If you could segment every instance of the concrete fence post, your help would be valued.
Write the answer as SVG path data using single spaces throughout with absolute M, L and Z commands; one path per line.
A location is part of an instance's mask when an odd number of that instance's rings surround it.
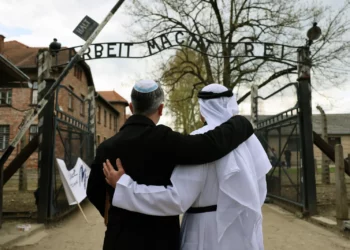
M 344 164 L 343 149 L 342 145 L 338 144 L 335 147 L 335 175 L 336 197 L 336 217 L 338 226 L 342 228 L 343 226 L 343 222 L 349 219 L 348 208 L 347 193 L 345 181 L 345 173 Z

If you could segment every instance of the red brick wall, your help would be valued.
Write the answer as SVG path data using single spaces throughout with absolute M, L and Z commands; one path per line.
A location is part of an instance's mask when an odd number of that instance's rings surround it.
M 117 120 L 117 128 L 119 131 L 119 117 L 117 112 L 113 109 L 97 98 L 96 101 L 96 144 L 97 146 L 104 141 L 104 138 L 108 139 L 109 138 L 116 134 L 117 131 L 115 130 L 114 123 L 114 116 L 116 116 Z M 107 114 L 107 122 L 105 127 L 104 123 L 104 110 L 106 110 Z M 99 106 L 101 111 L 100 117 L 101 116 L 100 122 L 99 123 L 97 115 L 98 117 L 97 111 Z M 110 129 L 110 126 L 110 113 L 112 116 L 112 125 Z
M 18 128 L 22 121 L 24 116 L 24 113 L 9 107 L 0 107 L 0 125 L 10 125 L 10 130 L 9 143 L 12 141 L 18 132 Z M 31 108 L 31 102 L 32 90 L 28 88 L 12 88 L 12 106 L 17 109 L 24 110 Z M 35 151 L 30 157 L 27 161 L 26 164 L 27 167 L 32 168 L 37 166 L 37 154 Z M 21 146 L 20 143 L 13 152 L 6 163 L 5 166 L 6 168 L 11 161 L 12 161 L 20 150 Z M 27 143 L 29 139 L 29 131 L 27 131 L 26 136 Z M 33 124 L 37 124 L 37 120 L 36 122 Z M 4 153 L 0 151 L 0 154 Z
M 124 125 L 126 118 L 126 105 L 121 103 L 113 103 L 112 106 L 116 109 L 117 109 L 119 113 L 118 122 L 118 132 L 123 125 Z
M 68 110 L 68 103 L 69 93 L 65 88 L 61 88 L 59 92 L 58 103 L 64 112 L 86 124 L 88 121 L 88 102 L 85 102 L 85 107 L 84 117 L 80 113 L 80 101 L 75 97 L 73 97 L 73 110 Z M 10 125 L 10 143 L 18 131 L 18 128 L 25 114 L 8 107 L 0 107 L 0 125 Z M 73 87 L 74 93 L 80 97 L 83 94 L 86 98 L 88 94 L 88 88 L 87 79 L 84 72 L 83 72 L 81 80 L 74 76 L 74 68 L 67 76 L 62 83 L 62 85 Z M 23 110 L 31 107 L 32 90 L 28 88 L 12 88 L 12 103 L 15 108 Z M 55 149 L 56 157 L 62 158 L 64 155 L 64 147 L 58 134 L 56 131 L 56 144 Z M 38 165 L 38 157 L 36 152 L 30 156 L 25 165 L 30 168 L 36 168 Z M 12 154 L 6 164 L 5 167 L 11 162 L 20 151 L 20 144 L 17 149 Z M 32 81 L 36 81 L 36 74 L 27 70 L 27 76 L 31 77 Z M 29 130 L 26 134 L 27 140 L 29 140 Z M 76 147 L 73 142 L 72 147 Z M 37 120 L 36 122 L 33 124 L 37 124 Z
M 62 111 L 85 123 L 89 122 L 88 121 L 88 102 L 85 102 L 84 106 L 85 110 L 84 115 L 81 115 L 80 108 L 80 103 L 79 99 L 73 96 L 73 108 L 72 110 L 68 108 L 69 91 L 64 88 L 60 88 L 58 99 L 58 104 L 62 109 Z M 74 68 L 68 74 L 61 84 L 69 88 L 72 87 L 74 92 L 80 99 L 82 94 L 86 98 L 88 94 L 88 85 L 87 80 L 85 74 L 83 74 L 81 80 L 74 76 Z

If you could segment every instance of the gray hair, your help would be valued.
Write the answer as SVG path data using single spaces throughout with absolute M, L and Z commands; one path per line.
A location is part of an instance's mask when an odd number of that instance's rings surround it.
M 157 89 L 151 92 L 147 93 L 138 92 L 138 91 L 133 88 L 132 91 L 131 95 L 131 99 L 133 106 L 134 110 L 134 114 L 147 115 L 153 114 L 164 101 L 164 94 L 163 90 L 160 85 L 159 85 Z

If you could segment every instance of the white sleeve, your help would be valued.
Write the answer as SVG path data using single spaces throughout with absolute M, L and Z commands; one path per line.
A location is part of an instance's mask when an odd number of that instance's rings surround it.
M 176 167 L 173 172 L 171 178 L 172 186 L 155 186 L 139 185 L 134 181 L 128 175 L 124 174 L 117 183 L 112 202 L 112 205 L 121 208 L 131 211 L 158 216 L 165 216 L 178 215 L 184 213 L 194 202 L 203 188 L 206 179 L 207 171 L 207 165 L 200 165 L 198 166 L 186 166 Z

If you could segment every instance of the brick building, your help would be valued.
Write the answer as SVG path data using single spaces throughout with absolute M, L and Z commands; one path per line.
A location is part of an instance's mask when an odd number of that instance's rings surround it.
M 28 83 L 30 80 L 28 76 L 24 73 L 5 57 L 3 55 L 5 49 L 4 46 L 4 36 L 0 35 L 0 156 L 17 133 L 20 125 L 22 121 L 25 110 L 32 108 L 33 91 Z M 37 126 L 34 124 L 26 134 L 24 143 L 32 138 L 37 132 Z M 23 145 L 20 143 L 11 155 L 5 167 L 8 165 L 9 161 L 13 159 L 20 150 Z M 37 163 L 37 155 L 36 153 L 31 156 L 29 163 L 29 167 L 35 166 Z
M 123 122 L 124 119 L 120 112 L 109 102 L 100 94 L 98 93 L 95 99 L 96 105 L 96 116 L 95 120 L 96 126 L 96 147 L 102 142 L 107 139 L 113 136 L 119 129 L 118 125 Z
M 37 79 L 38 72 L 37 59 L 38 53 L 45 48 L 29 47 L 17 41 L 4 42 L 4 37 L 0 35 L 0 53 L 2 59 L 9 63 L 20 72 L 23 71 L 23 75 L 29 77 L 25 82 L 17 81 L 9 83 L 3 80 L 0 84 L 0 93 L 5 96 L 6 101 L 12 99 L 12 108 L 7 105 L 0 105 L 0 126 L 4 126 L 4 131 L 3 142 L 4 147 L 11 141 L 18 131 L 18 127 L 22 121 L 24 115 L 23 111 L 34 107 L 37 103 L 38 88 Z M 86 98 L 89 92 L 89 87 L 94 87 L 94 84 L 90 68 L 86 63 L 82 61 L 77 64 L 68 74 L 57 91 L 55 101 L 56 116 L 65 118 L 69 117 L 69 121 L 75 120 L 83 124 L 88 124 L 89 103 Z M 100 120 L 101 124 L 96 123 L 96 134 L 100 136 L 99 140 L 102 141 L 104 137 L 108 138 L 117 132 L 125 121 L 125 109 L 128 104 L 126 100 L 113 91 L 105 91 L 100 94 L 95 93 L 96 108 L 100 106 Z M 55 149 L 56 157 L 64 158 L 67 148 L 73 150 L 79 148 L 75 141 L 67 145 L 67 137 L 73 135 L 62 131 L 60 135 L 56 134 L 56 142 Z M 60 65 L 64 65 L 69 57 L 66 50 L 59 53 L 57 58 L 52 58 Z M 56 66 L 51 69 L 50 76 L 55 79 L 61 72 L 64 66 Z M 38 131 L 37 121 L 26 135 L 27 140 L 31 139 Z M 37 167 L 37 153 L 33 153 L 27 164 L 28 167 Z M 20 148 L 10 156 L 9 163 L 20 150 Z M 96 143 L 99 144 L 98 137 L 96 136 Z M 101 113 L 106 111 L 106 117 Z M 6 68 L 2 64 L 0 69 Z M 28 84 L 29 79 L 32 84 Z M 78 149 L 76 154 L 80 154 Z
M 88 94 L 88 87 L 94 85 L 90 69 L 88 65 L 84 62 L 80 62 L 75 68 L 71 70 L 62 83 L 58 91 L 57 99 L 55 103 L 60 111 L 77 120 L 83 123 L 88 123 L 88 106 L 83 100 Z M 37 57 L 39 52 L 46 48 L 29 47 L 17 41 L 6 42 L 2 41 L 2 55 L 24 72 L 30 79 L 32 88 L 28 88 L 28 85 L 22 85 L 16 89 L 12 89 L 18 94 L 11 99 L 16 100 L 16 104 L 20 103 L 23 109 L 33 108 L 37 104 L 38 90 L 37 76 L 38 74 Z M 16 133 L 16 130 L 23 118 L 24 113 L 19 113 L 6 107 L 0 110 L 1 114 L 7 111 L 7 115 L 2 123 L 6 122 L 11 124 L 13 134 L 9 137 L 10 141 Z M 57 135 L 56 138 L 56 145 L 55 149 L 57 157 L 64 158 L 64 142 L 60 143 Z M 27 161 L 27 167 L 37 167 L 37 153 L 31 155 L 31 160 Z M 56 78 L 64 67 L 54 67 L 51 71 L 51 77 Z M 36 134 L 38 127 L 36 122 L 31 128 L 29 132 L 28 139 Z M 64 60 L 65 56 L 58 57 L 58 60 Z M 15 151 L 13 155 L 18 154 Z
M 126 119 L 126 108 L 129 104 L 128 101 L 118 94 L 117 92 L 113 91 L 100 91 L 97 93 L 101 96 L 111 104 L 119 113 L 118 119 L 117 122 L 117 132 L 122 127 Z

